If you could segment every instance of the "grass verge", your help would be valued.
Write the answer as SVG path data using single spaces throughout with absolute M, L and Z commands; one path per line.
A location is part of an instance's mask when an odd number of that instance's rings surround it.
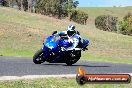
M 126 84 L 86 84 L 82 86 L 77 84 L 76 80 L 72 78 L 68 79 L 70 78 L 48 78 L 44 79 L 37 79 L 27 80 L 23 80 L 7 81 L 0 81 L 0 88 L 131 88 L 132 84 L 132 83 Z

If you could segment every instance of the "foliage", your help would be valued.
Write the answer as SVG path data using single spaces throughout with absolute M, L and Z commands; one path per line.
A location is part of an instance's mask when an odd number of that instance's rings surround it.
M 39 13 L 43 15 L 46 15 L 58 18 L 59 19 L 67 17 L 69 17 L 69 19 L 78 23 L 82 24 L 86 24 L 88 18 L 88 14 L 87 14 L 83 12 L 78 10 L 73 10 L 78 6 L 79 2 L 74 0 L 4 0 L 6 1 L 8 6 L 10 6 L 15 3 L 17 3 L 17 5 L 20 11 L 21 10 L 26 11 L 33 12 L 33 6 L 35 9 L 35 13 Z
M 125 16 L 124 16 L 123 20 L 128 20 L 129 17 L 132 16 L 132 13 L 128 12 L 129 13 Z
M 35 7 L 36 13 L 40 13 L 44 15 L 57 16 L 59 18 L 63 17 L 67 17 L 69 12 L 72 10 L 70 9 L 76 8 L 79 3 L 78 1 L 70 0 L 49 0 L 51 1 L 47 0 L 37 0 L 36 3 Z
M 118 21 L 117 18 L 118 17 L 114 17 L 110 15 L 102 15 L 98 16 L 95 20 L 95 24 L 96 28 L 101 29 L 99 30 L 110 31 L 117 31 L 117 26 L 116 26 Z
M 73 10 L 71 11 L 70 20 L 72 20 L 80 24 L 86 24 L 88 18 L 88 14 L 82 11 L 78 10 Z
M 132 35 L 132 15 L 130 13 L 128 14 L 124 17 L 124 20 L 119 22 L 119 29 L 120 33 L 124 34 L 125 35 Z
M 8 2 L 5 0 L 0 0 L 0 5 L 8 7 L 6 6 L 8 6 Z

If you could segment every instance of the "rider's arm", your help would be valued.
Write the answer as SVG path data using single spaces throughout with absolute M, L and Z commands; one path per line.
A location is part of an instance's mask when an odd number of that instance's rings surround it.
M 77 44 L 78 46 L 79 40 L 78 38 L 73 38 L 72 41 L 72 46 L 67 48 L 67 50 L 74 50 L 72 49 L 76 48 Z

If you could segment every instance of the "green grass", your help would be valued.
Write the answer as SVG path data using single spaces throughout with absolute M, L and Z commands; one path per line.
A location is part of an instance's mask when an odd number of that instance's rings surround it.
M 110 62 L 114 63 L 112 62 L 117 63 L 123 63 L 132 64 L 132 62 L 131 58 L 122 58 L 124 59 L 120 58 L 116 58 L 104 56 L 99 55 L 95 55 L 87 53 L 86 55 L 86 53 L 82 53 L 82 57 L 83 55 L 82 59 L 87 61 L 91 61 L 102 62 Z
M 93 23 L 94 22 L 94 18 L 99 15 L 102 14 L 110 13 L 117 16 L 121 19 L 126 13 L 131 11 L 132 7 L 112 8 L 79 8 L 89 13 L 89 17 L 88 24 L 86 25 L 82 25 L 63 19 L 64 20 L 59 20 L 52 17 L 43 16 L 43 15 L 25 12 L 22 12 L 14 9 L 8 8 L 0 7 L 0 55 L 7 56 L 23 56 L 32 57 L 35 52 L 42 47 L 42 36 L 44 35 L 45 37 L 51 35 L 52 31 L 56 30 L 59 31 L 66 30 L 67 26 L 71 23 L 75 24 L 78 31 L 80 31 L 82 37 L 87 38 L 90 40 L 89 50 L 82 53 L 82 55 L 81 59 L 85 60 L 94 61 L 116 62 L 125 63 L 132 63 L 132 37 L 130 36 L 115 33 L 103 31 L 96 29 Z M 113 11 L 113 13 L 110 12 Z M 123 12 L 123 14 L 120 13 Z
M 132 7 L 131 6 L 129 7 L 82 7 L 77 9 L 80 9 L 89 14 L 89 16 L 91 19 L 95 19 L 97 16 L 102 15 L 112 15 L 118 17 L 120 21 L 126 14 L 127 14 L 132 11 Z
M 132 83 L 128 84 L 86 84 L 82 86 L 77 84 L 76 80 L 75 79 L 71 79 L 70 77 L 70 79 L 64 78 L 47 78 L 49 79 L 45 78 L 47 79 L 40 79 L 28 80 L 24 80 L 8 81 L 0 81 L 0 88 L 131 88 L 132 84 Z

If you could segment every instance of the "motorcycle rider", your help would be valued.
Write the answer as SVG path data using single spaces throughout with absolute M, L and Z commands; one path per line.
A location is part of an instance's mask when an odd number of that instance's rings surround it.
M 88 46 L 90 42 L 88 40 L 82 39 L 81 38 L 80 33 L 79 32 L 75 30 L 75 26 L 73 25 L 69 25 L 67 31 L 68 39 L 70 43 L 71 41 L 72 45 L 72 46 L 66 49 L 68 50 L 72 50 L 77 47 L 78 48 L 83 48 L 81 49 L 85 51 L 86 50 L 88 50 L 87 47 Z M 86 46 L 83 46 L 84 45 Z
M 79 32 L 75 30 L 75 26 L 73 25 L 69 25 L 66 31 L 58 32 L 57 34 L 57 31 L 55 31 L 51 34 L 54 35 L 59 35 L 61 40 L 62 39 L 69 41 L 68 42 L 72 45 L 70 47 L 66 48 L 62 47 L 62 51 L 66 51 L 64 50 L 68 51 L 66 50 L 72 50 L 76 48 L 77 46 L 81 45 L 81 40 L 80 33 Z
M 82 43 L 81 39 L 80 34 L 79 32 L 75 30 L 75 26 L 73 25 L 69 25 L 66 31 L 58 32 L 57 34 L 57 31 L 55 31 L 51 34 L 54 35 L 59 35 L 61 40 L 62 39 L 68 40 L 68 41 L 71 45 L 71 46 L 65 49 L 64 47 L 63 50 L 72 50 L 76 48 L 77 46 L 81 47 Z
M 75 31 L 75 26 L 73 25 L 69 25 L 67 29 L 68 41 L 73 44 L 65 50 L 72 50 L 78 46 L 81 40 L 80 33 L 77 31 Z

